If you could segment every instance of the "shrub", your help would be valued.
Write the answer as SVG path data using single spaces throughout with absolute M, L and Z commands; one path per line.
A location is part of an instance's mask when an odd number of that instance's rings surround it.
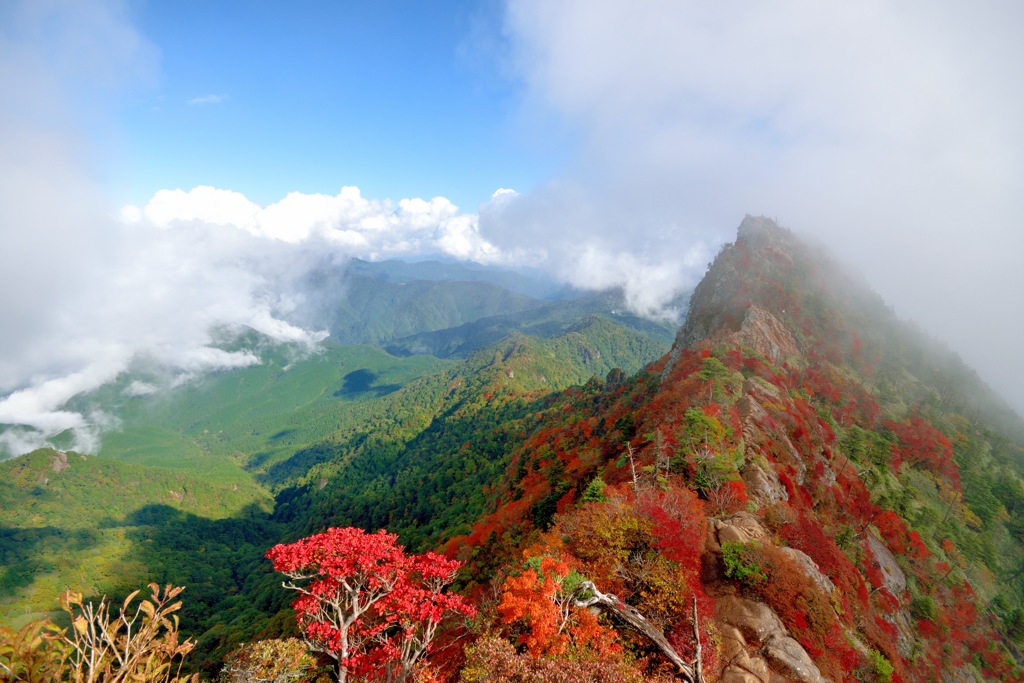
M 894 670 L 893 665 L 880 653 L 876 650 L 872 649 L 868 651 L 868 658 L 876 679 L 880 683 L 890 683 Z
M 196 675 L 185 678 L 180 677 L 181 660 L 195 646 L 190 639 L 179 643 L 177 612 L 183 603 L 172 601 L 185 589 L 168 585 L 162 592 L 156 582 L 149 585 L 152 592 L 151 599 L 142 601 L 132 610 L 130 606 L 140 591 L 132 592 L 115 614 L 105 596 L 98 604 L 83 603 L 81 594 L 69 591 L 60 597 L 61 608 L 70 615 L 71 626 L 66 632 L 45 619 L 28 624 L 17 633 L 0 629 L 0 671 L 5 679 L 28 683 L 62 681 L 101 681 L 105 683 L 150 682 L 195 682 Z
M 283 683 L 315 680 L 316 659 L 310 654 L 302 641 L 295 638 L 278 640 L 266 640 L 245 644 L 230 652 L 225 658 L 225 665 L 220 676 L 220 683 Z
M 620 661 L 602 659 L 575 661 L 570 659 L 534 658 L 529 655 L 517 653 L 512 644 L 498 637 L 486 636 L 468 648 L 466 664 L 461 673 L 461 680 L 465 683 L 641 683 L 645 680 L 639 672 Z
M 768 577 L 757 562 L 754 556 L 755 547 L 753 543 L 746 543 L 726 541 L 722 543 L 723 561 L 727 577 L 748 585 L 754 585 L 766 581 Z

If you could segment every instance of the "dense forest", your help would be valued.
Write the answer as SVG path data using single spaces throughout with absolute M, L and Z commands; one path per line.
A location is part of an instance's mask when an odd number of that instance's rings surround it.
M 670 350 L 654 328 L 598 308 L 599 298 L 535 303 L 528 292 L 488 291 L 493 303 L 470 312 L 459 294 L 438 314 L 393 318 L 372 328 L 374 347 L 330 343 L 313 359 L 265 349 L 262 364 L 161 398 L 126 398 L 115 389 L 87 400 L 119 404 L 125 428 L 99 457 L 45 449 L 0 465 L 0 626 L 0 666 L 35 660 L 56 681 L 81 659 L 79 641 L 61 633 L 89 601 L 107 595 L 114 606 L 147 583 L 183 587 L 180 610 L 154 588 L 142 621 L 172 607 L 190 647 L 167 650 L 184 671 L 208 680 L 697 681 L 1024 681 L 1024 423 L 955 356 L 904 322 L 829 256 L 763 218 L 746 217 L 735 242 L 724 246 L 690 300 L 687 317 Z M 378 290 L 423 307 L 436 283 Z M 352 308 L 338 314 L 338 334 L 356 334 Z M 410 319 L 434 321 L 411 333 Z

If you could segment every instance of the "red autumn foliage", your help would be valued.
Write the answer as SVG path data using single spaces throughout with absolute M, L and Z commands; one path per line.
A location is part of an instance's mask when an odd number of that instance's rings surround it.
M 907 550 L 908 532 L 905 522 L 894 512 L 890 510 L 885 510 L 879 514 L 874 518 L 873 522 L 878 529 L 890 550 L 894 553 L 899 554 L 904 554 Z
M 959 467 L 953 458 L 952 444 L 944 434 L 928 422 L 921 418 L 919 414 L 915 413 L 905 422 L 888 422 L 886 425 L 899 441 L 893 445 L 893 454 L 894 468 L 899 461 L 913 467 L 925 468 L 942 477 L 959 489 L 960 484 Z
M 286 586 L 301 593 L 292 604 L 297 613 L 300 627 L 310 647 L 336 660 L 339 682 L 344 683 L 350 675 L 369 680 L 406 681 L 418 667 L 419 661 L 428 651 L 439 623 L 446 614 L 472 615 L 476 610 L 459 596 L 441 592 L 453 579 L 461 563 L 436 554 L 407 555 L 397 543 L 397 536 L 383 531 L 373 534 L 354 528 L 333 528 L 290 544 L 277 544 L 267 554 L 275 569 L 290 578 Z

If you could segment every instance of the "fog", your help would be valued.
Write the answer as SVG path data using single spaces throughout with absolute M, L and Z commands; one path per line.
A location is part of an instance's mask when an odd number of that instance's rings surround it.
M 354 256 L 373 259 L 437 254 L 499 265 L 543 267 L 568 283 L 587 288 L 622 287 L 632 309 L 650 316 L 672 316 L 671 301 L 698 281 L 719 245 L 732 239 L 744 213 L 763 214 L 824 243 L 865 277 L 899 313 L 952 347 L 1017 409 L 1024 413 L 1024 357 L 1016 347 L 1023 337 L 1024 241 L 1024 45 L 1015 33 L 1024 23 L 1024 8 L 1015 3 L 881 2 L 829 5 L 788 0 L 767 6 L 726 3 L 509 0 L 501 23 L 502 69 L 514 79 L 521 135 L 572 147 L 569 160 L 557 174 L 528 188 L 499 189 L 477 207 L 457 207 L 445 198 L 367 198 L 353 185 L 332 194 L 292 193 L 264 206 L 227 187 L 157 188 L 141 206 L 115 206 L 95 170 L 102 145 L 118 138 L 114 102 L 159 70 L 158 53 L 118 3 L 15 3 L 0 10 L 0 267 L 0 423 L 22 425 L 0 434 L 0 453 L 21 453 L 70 428 L 77 449 L 93 452 L 116 416 L 79 414 L 66 408 L 68 399 L 101 386 L 141 360 L 162 367 L 169 385 L 215 370 L 260 362 L 251 351 L 224 352 L 213 343 L 216 330 L 252 328 L 312 354 L 323 335 L 316 313 L 325 293 L 308 291 L 309 274 Z M 160 387 L 136 382 L 128 393 L 146 394 Z
M 654 267 L 679 268 L 671 286 L 698 278 L 705 264 L 692 250 L 729 240 L 744 213 L 768 215 L 798 233 L 815 237 L 856 270 L 903 316 L 952 347 L 1020 412 L 1024 414 L 1024 356 L 1016 350 L 1024 334 L 1024 267 L 1019 263 L 1024 250 L 1024 45 L 1018 33 L 1024 22 L 1024 6 L 1010 1 L 976 4 L 950 2 L 758 3 L 644 2 L 510 0 L 505 23 L 512 62 L 525 90 L 522 106 L 534 121 L 542 112 L 580 140 L 572 161 L 559 176 L 517 199 L 503 215 L 482 215 L 482 235 L 502 249 L 526 240 L 570 257 L 555 268 L 604 267 L 600 259 L 578 259 L 578 252 L 628 253 Z M 647 300 L 665 299 L 649 290 Z

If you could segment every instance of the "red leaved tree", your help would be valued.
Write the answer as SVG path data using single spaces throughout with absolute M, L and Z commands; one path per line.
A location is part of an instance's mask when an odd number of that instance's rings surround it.
M 292 604 L 307 643 L 312 650 L 324 653 L 336 660 L 338 681 L 361 680 L 397 683 L 408 681 L 426 652 L 443 617 L 448 614 L 472 615 L 476 610 L 459 596 L 441 592 L 453 579 L 461 563 L 436 554 L 409 555 L 396 543 L 397 535 L 382 530 L 372 535 L 355 528 L 333 528 L 290 544 L 279 544 L 266 553 L 275 569 L 290 578 L 283 586 L 301 594 Z

